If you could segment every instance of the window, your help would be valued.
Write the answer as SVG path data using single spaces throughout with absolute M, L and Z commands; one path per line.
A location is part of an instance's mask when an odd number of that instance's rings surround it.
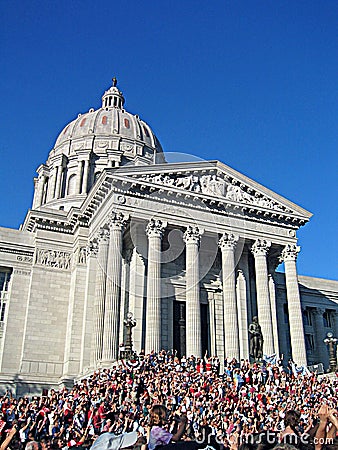
M 129 128 L 128 129 L 130 128 L 130 123 L 128 119 L 126 118 L 124 118 L 124 124 L 125 128 Z
M 314 345 L 314 338 L 312 334 L 305 334 L 305 345 L 306 349 L 308 352 L 312 352 L 313 351 L 315 346 Z
M 102 124 L 105 125 L 107 124 L 107 116 L 103 116 L 102 119 Z
M 329 328 L 333 327 L 332 326 L 332 320 L 331 311 L 326 309 L 323 315 L 323 323 L 324 327 Z
M 312 317 L 311 310 L 307 309 L 306 308 L 303 312 L 303 324 L 306 326 L 312 326 Z
M 80 127 L 83 127 L 86 121 L 86 118 L 82 119 L 81 124 L 80 122 Z

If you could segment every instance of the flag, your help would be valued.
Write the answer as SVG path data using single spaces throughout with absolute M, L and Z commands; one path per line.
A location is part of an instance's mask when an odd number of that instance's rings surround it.
M 296 364 L 292 362 L 291 367 L 292 365 L 292 371 L 295 377 L 298 377 L 299 375 L 304 376 L 311 376 L 311 373 L 307 367 L 303 365 L 301 366 L 296 366 Z
M 275 352 L 274 354 L 273 354 L 269 356 L 264 354 L 262 359 L 267 363 L 272 365 L 276 365 L 277 363 L 277 356 Z

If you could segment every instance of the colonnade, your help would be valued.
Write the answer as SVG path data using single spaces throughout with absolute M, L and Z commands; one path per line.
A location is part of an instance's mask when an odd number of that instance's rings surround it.
M 37 208 L 45 203 L 55 199 L 55 200 L 62 197 L 63 188 L 65 191 L 65 196 L 69 186 L 69 181 L 75 177 L 74 190 L 72 193 L 74 195 L 87 193 L 88 183 L 90 175 L 90 161 L 88 156 L 86 158 L 78 160 L 77 165 L 76 172 L 71 172 L 67 174 L 67 180 L 64 179 L 66 168 L 65 163 L 62 161 L 53 167 L 50 177 L 46 172 L 43 171 L 36 180 L 35 192 L 34 196 L 33 207 Z
M 107 227 L 101 229 L 98 238 L 97 268 L 92 341 L 91 363 L 94 367 L 97 363 L 109 364 L 118 358 L 118 352 L 120 321 L 122 249 L 123 232 L 127 222 L 127 217 L 120 213 L 112 213 Z M 222 264 L 222 271 L 223 349 L 218 349 L 219 353 L 229 358 L 235 358 L 239 360 L 243 352 L 243 324 L 240 318 L 240 305 L 238 297 L 245 284 L 244 271 L 236 271 L 235 253 L 240 237 L 231 233 L 223 233 L 218 243 L 221 252 Z M 146 233 L 148 241 L 148 253 L 146 293 L 145 348 L 146 353 L 161 350 L 161 254 L 162 240 L 167 224 L 161 220 L 151 219 L 146 226 Z M 187 226 L 183 236 L 186 255 L 185 290 L 186 312 L 186 354 L 201 357 L 202 351 L 200 293 L 200 244 L 203 231 L 197 226 Z M 255 281 L 258 317 L 264 339 L 263 353 L 270 355 L 278 351 L 277 323 L 275 297 L 271 291 L 271 277 L 268 272 L 268 253 L 272 243 L 263 239 L 257 239 L 250 248 L 254 257 L 256 277 Z M 289 320 L 293 359 L 298 365 L 306 364 L 306 353 L 299 291 L 296 267 L 296 260 L 299 249 L 295 244 L 287 244 L 281 253 L 281 257 L 285 264 L 286 285 L 289 311 Z M 241 290 L 236 287 L 238 272 L 241 276 Z

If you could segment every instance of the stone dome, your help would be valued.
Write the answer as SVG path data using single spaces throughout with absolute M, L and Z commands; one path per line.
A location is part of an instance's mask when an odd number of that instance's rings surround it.
M 61 153 L 75 151 L 86 147 L 90 141 L 94 152 L 97 148 L 100 152 L 104 148 L 118 150 L 121 152 L 121 160 L 116 162 L 123 164 L 127 162 L 132 163 L 135 156 L 140 156 L 134 163 L 139 164 L 150 164 L 164 161 L 162 148 L 157 138 L 148 124 L 142 120 L 136 115 L 130 113 L 124 109 L 124 98 L 122 92 L 116 87 L 116 79 L 113 79 L 113 86 L 105 92 L 102 98 L 102 105 L 100 109 L 95 110 L 92 108 L 87 113 L 79 114 L 77 118 L 66 125 L 57 138 L 53 149 L 50 156 L 54 156 Z M 124 161 L 122 156 L 126 156 Z
M 138 115 L 131 114 L 123 108 L 124 104 L 124 98 L 122 92 L 117 88 L 115 79 L 112 87 L 105 92 L 102 98 L 102 107 L 96 110 L 90 109 L 86 114 L 79 114 L 77 118 L 64 127 L 56 140 L 54 148 L 51 152 L 53 156 L 58 153 L 63 153 L 65 150 L 74 148 L 75 152 L 81 143 L 85 144 L 82 140 L 87 139 L 97 142 L 97 147 L 101 149 L 108 147 L 112 138 L 114 141 L 114 149 L 121 151 L 121 158 L 124 153 L 128 161 L 132 162 L 134 156 L 141 156 L 146 159 L 138 158 L 141 163 L 147 164 L 157 163 L 156 159 L 156 155 L 162 156 L 162 147 L 155 135 L 147 123 L 140 119 Z M 163 162 L 163 157 L 157 157 L 159 159 Z
M 124 165 L 147 165 L 165 162 L 161 145 L 148 124 L 135 115 L 128 112 L 124 109 L 124 96 L 117 86 L 117 80 L 113 77 L 113 85 L 102 95 L 102 107 L 96 110 L 90 109 L 86 114 L 79 114 L 77 118 L 66 125 L 57 138 L 53 148 L 50 152 L 46 163 L 37 168 L 38 176 L 34 181 L 35 185 L 33 208 L 54 208 L 68 210 L 74 206 L 80 206 L 84 199 L 103 169 L 117 167 Z

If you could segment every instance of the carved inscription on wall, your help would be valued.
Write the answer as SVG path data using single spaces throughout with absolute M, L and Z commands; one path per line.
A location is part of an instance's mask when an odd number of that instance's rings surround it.
M 69 252 L 61 251 L 46 249 L 37 249 L 36 256 L 36 264 L 42 265 L 53 268 L 58 269 L 70 269 L 71 263 L 71 255 Z
M 27 256 L 18 255 L 16 259 L 21 262 L 32 263 L 33 261 L 33 257 Z
M 17 275 L 28 276 L 30 276 L 31 272 L 29 271 L 24 270 L 20 269 L 14 269 L 13 273 Z

